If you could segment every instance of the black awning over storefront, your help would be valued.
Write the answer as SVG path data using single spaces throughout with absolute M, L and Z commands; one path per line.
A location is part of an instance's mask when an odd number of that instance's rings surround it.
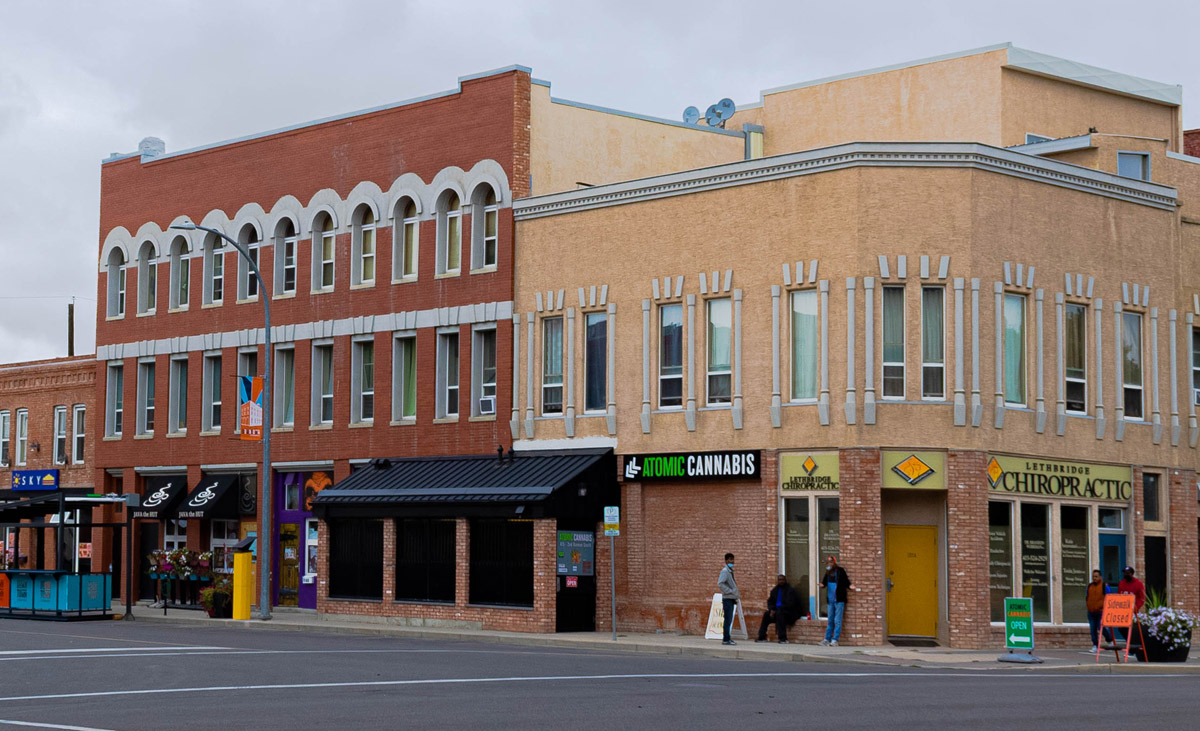
M 599 521 L 604 505 L 617 505 L 616 459 L 611 449 L 583 449 L 579 450 L 510 452 L 502 457 L 496 455 L 378 459 L 338 483 L 321 491 L 313 500 L 313 510 L 319 517 L 444 517 L 577 518 Z
M 171 476 L 158 476 L 147 478 L 145 489 L 142 495 L 140 506 L 132 510 L 132 518 L 164 519 L 174 516 L 175 509 L 186 493 L 186 475 L 173 475 Z
M 178 508 L 178 517 L 185 519 L 236 519 L 238 515 L 238 496 L 240 485 L 240 478 L 237 474 L 207 476 L 200 481 Z

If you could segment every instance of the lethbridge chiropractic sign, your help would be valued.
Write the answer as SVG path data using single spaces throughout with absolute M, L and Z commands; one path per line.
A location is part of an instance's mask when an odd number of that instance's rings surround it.
M 760 474 L 760 452 L 756 450 L 735 451 L 641 455 L 629 455 L 625 457 L 624 478 L 629 481 L 693 481 L 721 479 L 758 479 Z
M 1092 464 L 1052 461 L 1019 457 L 991 456 L 987 466 L 987 477 L 991 491 L 1000 493 L 1110 501 L 1128 501 L 1133 497 L 1131 468 Z

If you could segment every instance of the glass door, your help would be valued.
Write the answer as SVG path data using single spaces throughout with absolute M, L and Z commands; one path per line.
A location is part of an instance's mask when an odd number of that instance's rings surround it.
M 280 571 L 278 591 L 278 606 L 295 607 L 299 606 L 298 599 L 300 583 L 300 542 L 299 525 L 294 523 L 287 523 L 279 525 L 279 549 Z

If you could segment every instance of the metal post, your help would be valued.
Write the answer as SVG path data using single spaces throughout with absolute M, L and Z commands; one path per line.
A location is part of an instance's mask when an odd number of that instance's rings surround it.
M 124 510 L 126 518 L 125 533 L 126 556 L 125 579 L 125 611 L 124 620 L 130 621 L 134 619 L 132 611 L 132 561 L 133 551 L 132 528 L 133 524 L 132 515 L 132 510 L 127 504 Z
M 194 224 L 181 224 L 170 228 L 185 230 L 202 230 L 217 236 L 231 244 L 241 257 L 245 259 L 251 272 L 258 282 L 259 296 L 264 306 L 264 349 L 262 442 L 263 446 L 260 507 L 261 513 L 261 530 L 258 539 L 260 586 L 259 603 L 261 620 L 271 620 L 270 606 L 271 598 L 271 556 L 272 538 L 270 437 L 271 433 L 272 413 L 271 363 L 272 349 L 270 307 L 270 293 L 255 261 L 251 258 L 247 249 L 239 242 L 215 229 Z
M 613 643 L 617 641 L 615 602 L 615 538 L 610 534 L 610 604 L 611 612 L 612 638 Z

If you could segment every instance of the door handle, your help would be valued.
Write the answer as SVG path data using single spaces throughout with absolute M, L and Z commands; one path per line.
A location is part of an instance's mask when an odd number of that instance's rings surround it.
M 890 593 L 894 585 L 889 576 L 887 579 L 886 577 L 886 591 Z

